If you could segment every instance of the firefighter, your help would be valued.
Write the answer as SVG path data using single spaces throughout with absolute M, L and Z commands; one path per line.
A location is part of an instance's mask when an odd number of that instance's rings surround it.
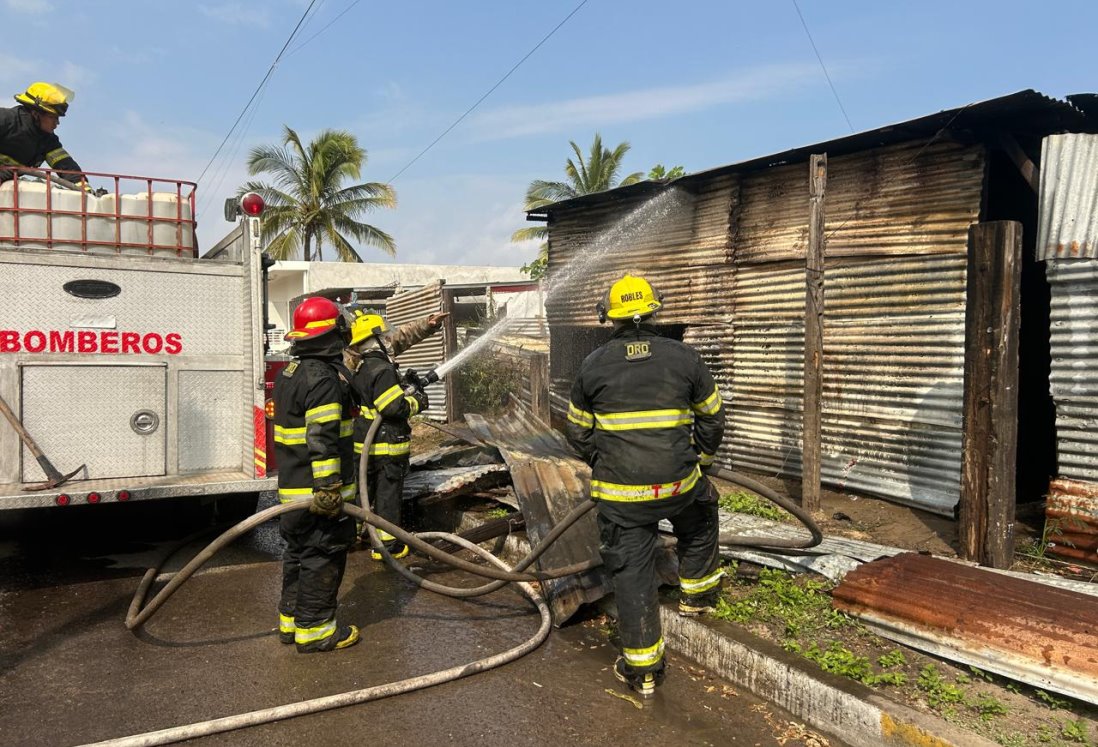
M 360 405 L 359 415 L 354 422 L 354 444 L 356 467 L 364 446 L 366 434 L 373 420 L 379 416 L 382 420 L 368 451 L 367 493 L 378 516 L 402 526 L 402 497 L 404 480 L 409 470 L 411 428 L 409 419 L 429 406 L 427 394 L 419 389 L 408 395 L 393 358 L 438 330 L 449 313 L 437 313 L 401 326 L 391 333 L 383 316 L 356 309 L 351 325 L 351 338 L 344 357 L 354 374 L 353 383 Z M 379 537 L 393 557 L 402 558 L 409 554 L 408 547 L 383 530 L 378 530 Z M 384 557 L 379 551 L 371 549 L 371 558 L 380 562 Z
M 677 538 L 680 584 L 679 613 L 689 616 L 700 615 L 714 606 L 722 572 L 719 568 L 717 494 L 700 470 L 711 463 L 724 434 L 722 402 L 714 380 L 698 353 L 686 344 L 661 336 L 650 322 L 663 305 L 662 298 L 643 277 L 627 274 L 613 284 L 596 307 L 601 323 L 610 318 L 615 325 L 610 340 L 585 358 L 571 392 L 567 428 L 568 439 L 592 468 L 591 494 L 597 505 L 600 551 L 615 592 L 622 651 L 613 668 L 617 679 L 646 697 L 662 682 L 665 669 L 655 566 L 658 521 L 669 518 Z
M 10 108 L 0 108 L 0 183 L 12 179 L 16 172 L 3 167 L 13 166 L 38 167 L 45 161 L 50 168 L 73 173 L 62 174 L 64 178 L 73 182 L 83 181 L 82 169 L 64 148 L 55 132 L 60 118 L 65 116 L 74 95 L 72 91 L 59 84 L 36 82 L 30 85 L 25 92 L 13 96 L 19 106 Z
M 307 653 L 332 651 L 349 647 L 359 640 L 359 628 L 337 622 L 337 593 L 345 570 L 347 553 L 355 538 L 355 520 L 342 512 L 343 502 L 355 500 L 356 490 L 352 432 L 354 403 L 349 372 L 344 366 L 341 355 L 349 335 L 349 323 L 335 302 L 323 297 L 308 297 L 293 311 L 293 327 L 284 338 L 291 343 L 293 359 L 277 377 L 274 390 L 275 451 L 278 459 L 278 490 L 280 502 L 310 501 L 309 511 L 296 511 L 281 515 L 280 532 L 286 543 L 283 559 L 283 583 L 279 611 L 280 641 L 295 644 L 298 652 Z

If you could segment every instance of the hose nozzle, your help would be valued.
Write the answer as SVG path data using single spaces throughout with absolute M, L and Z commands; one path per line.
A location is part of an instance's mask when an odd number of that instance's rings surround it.
M 404 374 L 404 380 L 407 385 L 422 391 L 429 385 L 439 381 L 440 378 L 434 369 L 430 369 L 422 374 L 420 374 L 413 369 L 407 369 Z

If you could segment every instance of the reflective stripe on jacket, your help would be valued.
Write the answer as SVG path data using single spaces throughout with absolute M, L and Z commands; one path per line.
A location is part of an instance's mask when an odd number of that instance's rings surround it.
M 59 170 L 81 172 L 81 167 L 65 150 L 56 134 L 43 132 L 35 122 L 30 111 L 21 106 L 11 108 L 0 108 L 0 166 L 9 165 L 19 165 L 31 167 L 38 167 L 45 162 L 51 168 Z M 0 181 L 8 180 L 12 172 L 0 169 Z M 61 175 L 71 181 L 79 181 L 79 174 Z
M 277 377 L 274 389 L 274 446 L 279 464 L 278 480 L 280 502 L 308 499 L 316 488 L 342 483 L 341 492 L 345 501 L 354 500 L 356 494 L 352 415 L 354 406 L 348 372 L 341 366 L 320 358 L 295 358 Z
M 686 344 L 659 335 L 651 326 L 618 326 L 610 340 L 585 358 L 573 385 L 567 418 L 567 438 L 592 467 L 592 496 L 598 500 L 625 503 L 656 501 L 688 493 L 700 479 L 700 466 L 711 462 L 723 437 L 724 417 L 721 396 L 712 377 L 698 353 Z

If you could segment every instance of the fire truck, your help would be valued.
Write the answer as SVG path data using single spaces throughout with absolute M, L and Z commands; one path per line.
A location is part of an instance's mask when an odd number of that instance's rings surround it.
M 226 217 L 237 225 L 210 250 L 199 253 L 195 231 L 196 184 L 180 180 L 88 173 L 88 182 L 75 185 L 60 173 L 35 169 L 0 183 L 0 416 L 0 509 L 134 502 L 191 496 L 204 498 L 276 489 L 270 473 L 265 396 L 266 260 L 260 242 L 261 197 L 253 194 L 226 202 Z M 105 182 L 109 187 L 91 191 L 87 183 Z

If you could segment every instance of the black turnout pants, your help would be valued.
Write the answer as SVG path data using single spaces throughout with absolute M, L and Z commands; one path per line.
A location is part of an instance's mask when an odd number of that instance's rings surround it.
M 367 468 L 368 472 L 367 481 L 368 494 L 375 513 L 381 517 L 403 528 L 402 517 L 402 500 L 404 480 L 409 470 L 409 461 L 408 457 L 371 456 Z
M 628 668 L 637 673 L 659 670 L 663 666 L 662 657 L 653 652 L 662 649 L 662 642 L 655 554 L 658 544 L 658 521 L 662 518 L 670 519 L 676 539 L 680 578 L 702 578 L 716 571 L 719 563 L 718 542 L 719 531 L 717 493 L 703 477 L 691 492 L 692 501 L 668 507 L 670 512 L 681 506 L 677 512 L 661 518 L 648 504 L 638 512 L 648 522 L 626 527 L 622 514 L 629 510 L 625 503 L 606 511 L 601 510 L 604 503 L 599 502 L 598 524 L 600 535 L 600 549 L 606 570 L 611 574 L 618 612 L 618 632 Z M 629 661 L 645 656 L 637 652 L 652 652 L 651 662 L 638 665 Z
M 338 591 L 345 571 L 347 552 L 355 537 L 355 521 L 346 514 L 334 519 L 315 515 L 306 510 L 283 514 L 280 518 L 280 533 L 287 545 L 283 554 L 283 585 L 279 608 L 280 613 L 294 618 L 296 627 L 301 628 L 316 627 L 335 618 Z

